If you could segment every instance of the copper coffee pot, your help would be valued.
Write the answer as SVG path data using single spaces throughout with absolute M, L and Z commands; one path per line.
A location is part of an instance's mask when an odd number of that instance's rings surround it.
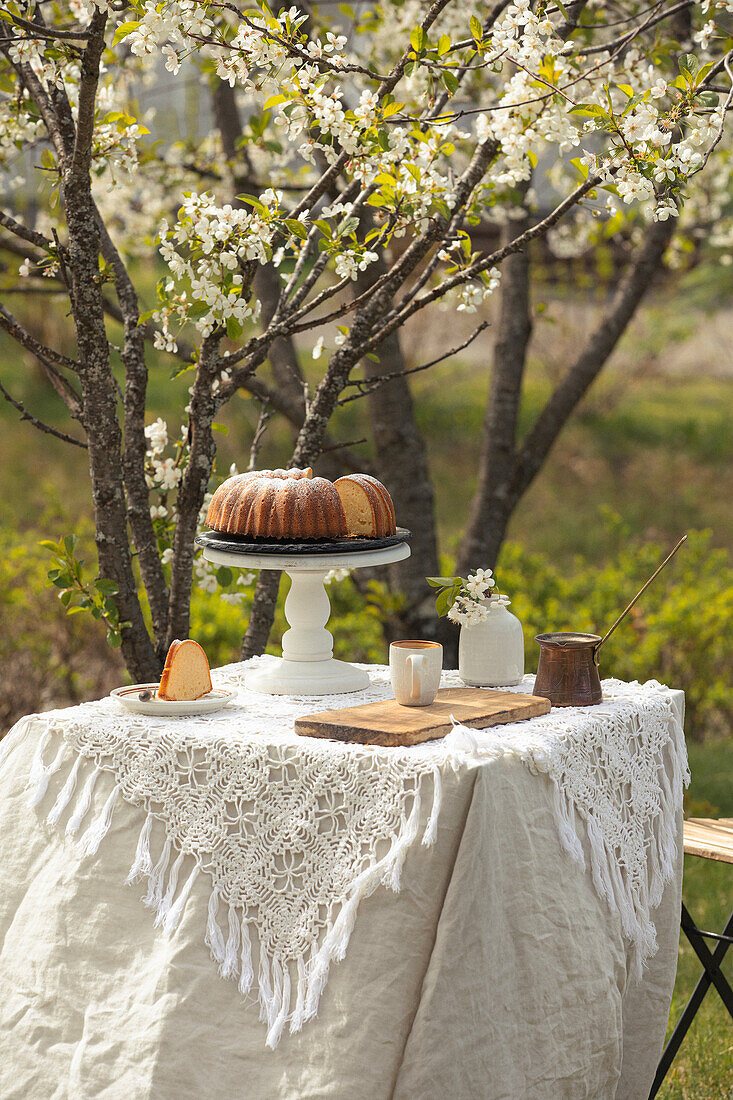
M 676 553 L 688 536 L 684 535 L 615 621 L 603 637 L 590 633 L 557 632 L 540 634 L 534 639 L 540 644 L 540 654 L 533 694 L 550 699 L 553 706 L 588 706 L 602 703 L 602 692 L 599 671 L 599 651 L 647 588 Z

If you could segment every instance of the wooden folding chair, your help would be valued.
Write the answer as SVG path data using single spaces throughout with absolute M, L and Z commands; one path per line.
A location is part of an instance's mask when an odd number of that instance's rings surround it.
M 702 931 L 695 924 L 683 902 L 681 910 L 681 927 L 698 957 L 704 970 L 667 1044 L 660 1060 L 649 1100 L 655 1097 L 692 1022 L 710 986 L 714 986 L 733 1020 L 733 990 L 721 970 L 721 965 L 728 949 L 733 942 L 733 912 L 722 933 Z M 684 853 L 707 859 L 733 864 L 733 818 L 719 820 L 707 819 L 689 819 L 684 822 Z M 705 938 L 718 941 L 712 953 L 705 942 Z

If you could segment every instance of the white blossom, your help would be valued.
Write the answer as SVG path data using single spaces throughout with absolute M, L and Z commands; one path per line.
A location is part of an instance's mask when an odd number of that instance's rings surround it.
M 161 418 L 157 418 L 153 423 L 146 426 L 144 430 L 145 437 L 149 445 L 149 452 L 153 455 L 157 455 L 163 452 L 168 442 L 168 436 L 167 423 Z
M 478 568 L 473 574 L 469 574 L 467 578 L 465 587 L 473 598 L 478 600 L 486 596 L 495 583 L 491 569 L 484 569 Z

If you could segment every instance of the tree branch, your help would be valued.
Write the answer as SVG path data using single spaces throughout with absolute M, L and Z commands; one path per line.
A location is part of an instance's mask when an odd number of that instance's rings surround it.
M 484 321 L 479 324 L 466 340 L 428 362 L 419 366 L 391 372 L 386 374 L 371 376 L 367 379 L 350 380 L 345 385 L 358 387 L 359 392 L 350 396 L 340 399 L 339 405 L 343 405 L 366 396 L 383 385 L 397 378 L 412 375 L 429 369 L 454 356 L 472 344 L 479 335 L 489 326 L 490 322 Z
M 0 224 L 21 239 L 40 248 L 48 253 L 54 249 L 54 242 L 50 239 L 35 231 L 23 225 L 8 214 L 0 210 Z
M 49 434 L 64 441 L 84 449 L 88 449 L 86 443 L 73 437 L 46 424 L 31 414 L 22 403 L 13 398 L 0 382 L 0 392 L 6 401 L 10 403 L 13 407 L 21 413 L 21 420 L 27 421 L 44 433 Z
M 199 515 L 211 475 L 216 448 L 211 427 L 216 407 L 212 389 L 212 383 L 222 364 L 218 354 L 223 332 L 216 332 L 203 341 L 191 397 L 189 418 L 190 434 L 189 457 L 177 495 L 177 518 L 173 542 L 173 556 L 170 588 L 166 650 L 174 639 L 187 637 L 189 632 L 192 571 L 195 548 L 194 541 Z
M 76 135 L 71 163 L 71 173 L 75 176 L 88 174 L 91 163 L 91 155 L 100 60 L 105 46 L 104 33 L 107 21 L 107 13 L 95 8 L 89 25 L 88 40 L 81 62 L 81 76 L 79 84 Z
M 34 337 L 7 309 L 4 305 L 0 302 L 0 327 L 19 343 L 43 361 L 48 361 L 58 366 L 78 373 L 80 364 L 43 344 Z

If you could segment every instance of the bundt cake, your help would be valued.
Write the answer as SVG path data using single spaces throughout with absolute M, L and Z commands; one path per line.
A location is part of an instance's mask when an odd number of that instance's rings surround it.
M 382 537 L 395 533 L 395 512 L 389 493 L 379 481 L 367 474 L 346 475 L 333 483 L 321 477 L 313 477 L 312 470 L 308 469 L 259 471 L 233 476 L 222 483 L 213 495 L 206 518 L 206 526 L 218 532 L 265 539 L 316 539 L 352 537 Z

